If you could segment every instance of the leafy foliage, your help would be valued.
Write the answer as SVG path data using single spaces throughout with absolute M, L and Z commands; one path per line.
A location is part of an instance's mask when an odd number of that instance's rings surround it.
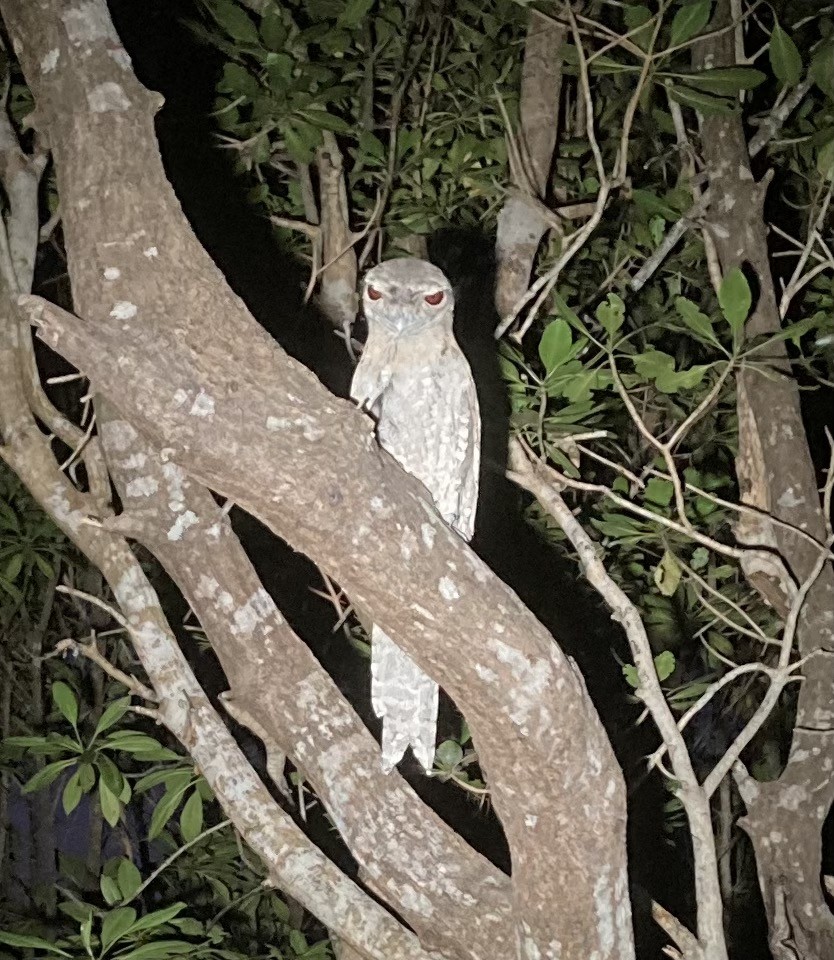
M 183 955 L 230 960 L 253 956 L 306 960 L 328 960 L 331 945 L 315 922 L 265 883 L 263 871 L 243 856 L 238 839 L 220 812 L 208 786 L 188 758 L 148 732 L 148 721 L 132 711 L 132 698 L 118 682 L 107 679 L 98 702 L 97 686 L 82 669 L 48 658 L 33 683 L 47 685 L 51 707 L 40 719 L 19 702 L 11 716 L 12 727 L 29 731 L 5 737 L 0 746 L 0 768 L 12 785 L 12 803 L 17 809 L 44 795 L 56 818 L 48 837 L 60 865 L 58 916 L 47 917 L 34 890 L 20 884 L 28 865 L 19 861 L 19 845 L 6 849 L 0 886 L 0 957 L 119 958 L 123 960 L 153 960 Z M 60 534 L 6 471 L 0 471 L 0 515 L 7 559 L 19 557 L 7 578 L 17 589 L 3 591 L 0 615 L 12 629 L 16 619 L 31 625 L 58 570 L 73 578 L 82 578 L 85 570 Z M 118 638 L 119 631 L 101 631 L 101 638 L 109 635 L 110 655 L 124 671 L 140 673 L 135 660 Z M 54 599 L 58 630 L 83 628 L 73 600 Z M 73 838 L 99 847 L 79 860 Z M 41 640 L 45 649 L 59 640 L 47 623 Z M 106 826 L 97 840 L 94 825 L 99 816 Z M 47 728 L 43 732 L 31 730 L 36 721 Z
M 270 213 L 302 218 L 311 216 L 304 197 L 306 173 L 326 130 L 337 134 L 352 164 L 348 177 L 351 210 L 357 225 L 369 221 L 381 195 L 388 196 L 384 217 L 386 243 L 415 234 L 427 234 L 449 225 L 479 225 L 496 214 L 506 170 L 506 150 L 496 90 L 512 116 L 517 98 L 519 24 L 524 13 L 510 0 L 458 3 L 449 17 L 440 15 L 440 5 L 396 2 L 378 4 L 288 0 L 270 5 L 260 19 L 229 0 L 205 0 L 205 21 L 192 25 L 199 35 L 229 55 L 218 89 L 216 116 L 225 143 L 238 154 L 240 168 L 253 171 L 252 198 Z M 282 233 L 287 242 L 296 242 L 292 233 Z

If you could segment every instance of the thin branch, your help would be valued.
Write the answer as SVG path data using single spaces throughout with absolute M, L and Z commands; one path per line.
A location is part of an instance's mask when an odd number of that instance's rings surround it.
M 615 183 L 625 182 L 628 166 L 628 151 L 631 131 L 638 106 L 648 79 L 652 60 L 652 55 L 663 22 L 663 18 L 667 5 L 666 0 L 661 0 L 658 10 L 654 17 L 654 25 L 641 68 L 635 89 L 630 99 L 625 112 L 620 135 L 620 142 L 614 166 L 612 178 Z
M 65 638 L 58 643 L 50 656 L 62 656 L 68 652 L 79 654 L 97 665 L 108 675 L 123 685 L 134 694 L 150 702 L 158 702 L 158 698 L 154 691 L 136 678 L 125 672 L 111 663 L 98 650 L 94 642 L 84 643 L 71 638 Z M 58 591 L 65 592 L 59 586 Z
M 711 595 L 725 604 L 745 620 L 749 627 L 745 627 L 732 620 L 715 608 L 710 605 L 707 600 L 699 595 L 699 599 L 707 609 L 733 629 L 768 646 L 778 642 L 767 636 L 761 628 L 739 604 L 727 597 L 719 591 L 682 560 L 678 559 L 678 563 L 689 576 Z
M 208 836 L 213 834 L 231 825 L 231 819 L 226 819 L 204 830 L 195 837 L 180 846 L 164 860 L 158 866 L 141 884 L 130 898 L 123 903 L 126 904 L 136 900 L 156 879 L 162 873 L 185 852 Z
M 549 464 L 539 463 L 536 468 L 549 474 L 551 484 L 558 489 L 568 487 L 577 490 L 602 494 L 612 502 L 635 515 L 659 524 L 673 531 L 684 535 L 720 555 L 739 560 L 747 556 L 759 556 L 766 558 L 772 564 L 777 556 L 769 551 L 756 547 L 734 546 L 723 543 L 700 532 L 690 524 L 686 526 L 676 521 L 658 514 L 627 499 L 603 484 L 592 483 L 573 479 L 561 473 Z M 526 446 L 522 443 L 522 450 Z
M 834 178 L 829 184 L 819 211 L 808 232 L 808 237 L 791 277 L 784 290 L 779 306 L 780 319 L 784 319 L 788 311 L 792 300 L 802 288 L 806 285 L 821 271 L 828 268 L 828 263 L 819 264 L 805 275 L 805 269 L 817 236 L 818 236 L 824 223 L 829 207 L 834 189 Z
M 790 658 L 793 648 L 800 615 L 809 592 L 817 581 L 828 561 L 828 552 L 834 540 L 834 536 L 819 555 L 809 575 L 801 585 L 792 602 L 783 633 L 777 670 L 771 674 L 771 684 L 757 710 L 704 781 L 703 788 L 707 796 L 711 797 L 723 779 L 731 770 L 743 751 L 771 714 L 785 686 L 792 678 L 792 674 L 807 658 L 790 666 Z

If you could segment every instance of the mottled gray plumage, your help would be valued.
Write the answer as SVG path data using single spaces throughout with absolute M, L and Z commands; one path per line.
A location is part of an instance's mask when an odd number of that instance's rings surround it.
M 480 449 L 480 420 L 474 382 L 467 362 L 452 333 L 454 304 L 452 288 L 442 271 L 426 261 L 406 258 L 388 261 L 370 270 L 364 279 L 362 300 L 369 334 L 351 386 L 351 396 L 376 418 L 378 442 L 430 491 L 439 514 L 466 540 L 472 537 L 477 502 Z M 375 713 L 383 719 L 383 767 L 390 770 L 401 758 L 409 745 L 425 770 L 432 767 L 435 748 L 438 686 L 375 625 L 372 632 L 372 700 Z

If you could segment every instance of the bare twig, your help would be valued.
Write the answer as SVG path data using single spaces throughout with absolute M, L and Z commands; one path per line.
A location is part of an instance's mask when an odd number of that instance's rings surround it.
M 791 301 L 803 287 L 813 280 L 816 275 L 829 267 L 828 263 L 818 264 L 805 274 L 805 269 L 813 247 L 825 221 L 834 189 L 834 179 L 832 179 L 825 194 L 814 222 L 809 226 L 808 237 L 796 265 L 792 275 L 784 290 L 779 306 L 779 314 L 781 319 L 785 318 L 789 309 Z
M 112 664 L 97 648 L 94 642 L 83 643 L 72 638 L 65 638 L 57 644 L 51 656 L 62 656 L 68 652 L 78 653 L 97 665 L 108 675 L 123 685 L 134 694 L 150 702 L 158 702 L 158 698 L 153 690 L 134 677 Z M 59 587 L 57 589 L 62 592 L 68 592 Z

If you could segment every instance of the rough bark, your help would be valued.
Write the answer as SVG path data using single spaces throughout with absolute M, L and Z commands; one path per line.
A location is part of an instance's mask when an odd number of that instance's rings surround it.
M 495 301 L 499 316 L 504 317 L 510 313 L 520 296 L 527 290 L 538 248 L 551 223 L 531 200 L 545 198 L 558 131 L 562 78 L 561 50 L 566 36 L 565 27 L 531 9 L 523 61 L 519 108 L 520 122 L 515 140 L 521 169 L 513 163 L 512 176 L 514 192 L 506 201 L 498 217 L 496 244 L 496 274 Z
M 34 411 L 51 425 L 58 419 L 42 391 L 33 362 L 29 325 L 21 333 L 9 290 L 26 289 L 31 280 L 35 249 L 33 243 L 19 260 L 0 257 L 0 428 L 3 440 L 0 452 L 34 497 L 93 564 L 103 572 L 127 617 L 136 649 L 163 705 L 160 716 L 175 736 L 188 747 L 233 823 L 263 860 L 275 884 L 320 917 L 343 941 L 371 960 L 386 960 L 391 954 L 406 960 L 428 960 L 415 937 L 327 861 L 269 796 L 199 688 L 176 644 L 140 565 L 122 539 L 83 522 L 88 515 L 108 516 L 110 486 L 97 438 L 89 439 L 82 453 L 90 483 L 90 493 L 80 493 L 61 472 L 33 415 Z M 3 174 L 16 178 L 13 189 L 3 182 L 10 205 L 0 231 L 0 240 L 11 238 L 10 247 L 23 250 L 13 239 L 33 234 L 31 223 L 37 224 L 37 177 L 19 178 L 21 171 L 37 171 L 38 156 L 27 156 L 7 135 L 2 150 L 16 162 L 4 165 Z M 42 635 L 49 617 L 54 587 L 52 583 L 36 630 Z M 63 419 L 63 434 L 70 440 L 81 439 L 79 428 Z M 0 130 L 11 130 L 5 115 L 0 113 Z M 43 822 L 52 820 L 51 805 Z
M 834 687 L 834 575 L 829 565 L 809 594 L 797 635 L 800 655 L 823 651 L 808 662 L 798 697 L 798 711 L 788 763 L 778 781 L 758 784 L 744 777 L 738 782 L 748 809 L 742 824 L 754 843 L 761 886 L 768 915 L 771 947 L 777 960 L 823 960 L 834 955 L 834 917 L 824 901 L 821 879 L 821 829 L 834 796 L 834 709 L 831 692 Z M 825 528 L 814 470 L 802 421 L 798 391 L 783 344 L 776 343 L 767 350 L 768 365 L 782 375 L 775 377 L 747 365 L 738 375 L 739 454 L 736 463 L 742 501 L 825 540 Z M 741 120 L 737 115 L 703 117 L 700 136 L 712 197 L 708 218 L 723 272 L 739 266 L 754 272 L 759 298 L 747 325 L 747 337 L 777 333 L 781 325 L 769 260 L 763 205 L 768 180 L 754 181 Z M 813 544 L 763 519 L 754 525 L 747 516 L 737 532 L 740 541 L 775 547 L 799 583 L 806 579 L 819 554 Z M 770 569 L 748 566 L 745 572 L 752 585 L 779 610 L 783 610 L 791 588 Z M 701 64 L 717 67 L 735 64 L 733 32 L 725 30 L 703 42 L 697 56 Z M 711 28 L 720 28 L 730 22 L 730 0 L 720 0 Z
M 100 403 L 99 413 L 104 415 L 103 441 L 110 469 L 126 511 L 117 525 L 152 551 L 181 588 L 218 656 L 231 688 L 225 699 L 229 712 L 263 738 L 268 751 L 273 743 L 302 769 L 360 864 L 362 880 L 402 915 L 422 940 L 448 955 L 489 956 L 494 948 L 509 949 L 509 879 L 472 850 L 423 803 L 397 774 L 386 776 L 381 769 L 377 744 L 303 642 L 295 635 L 261 585 L 254 568 L 210 494 L 171 463 L 164 464 L 129 424 Z M 169 539 L 167 531 L 176 528 L 182 535 Z M 281 679 L 265 687 L 263 676 Z
M 272 800 L 204 694 L 176 644 L 140 564 L 122 538 L 84 522 L 92 512 L 102 513 L 102 503 L 78 491 L 60 471 L 46 440 L 29 411 L 22 381 L 18 327 L 5 286 L 0 285 L 0 302 L 7 306 L 0 316 L 0 429 L 3 437 L 2 456 L 27 487 L 34 498 L 104 576 L 129 622 L 132 641 L 161 703 L 159 717 L 191 753 L 232 822 L 263 861 L 279 887 L 304 905 L 340 936 L 375 960 L 429 960 L 414 937 L 330 863 Z
M 323 147 L 319 149 L 317 159 L 319 178 L 321 251 L 322 259 L 318 304 L 327 318 L 348 335 L 355 319 L 358 307 L 357 293 L 358 267 L 354 236 L 350 228 L 349 215 L 343 158 L 334 135 L 326 131 Z
M 331 397 L 309 372 L 284 355 L 248 315 L 191 233 L 164 176 L 153 132 L 153 110 L 158 101 L 137 83 L 101 3 L 6 0 L 1 9 L 37 101 L 40 127 L 48 130 L 56 164 L 78 320 L 47 309 L 40 314 L 45 339 L 91 376 L 93 383 L 169 462 L 244 507 L 327 570 L 424 669 L 441 681 L 468 717 L 513 858 L 512 901 L 519 956 L 569 960 L 597 953 L 600 959 L 633 957 L 627 893 L 622 779 L 606 738 L 581 683 L 551 638 L 520 602 L 436 516 L 425 490 L 376 447 L 370 421 L 348 403 Z M 245 612 L 242 633 L 251 640 Z

